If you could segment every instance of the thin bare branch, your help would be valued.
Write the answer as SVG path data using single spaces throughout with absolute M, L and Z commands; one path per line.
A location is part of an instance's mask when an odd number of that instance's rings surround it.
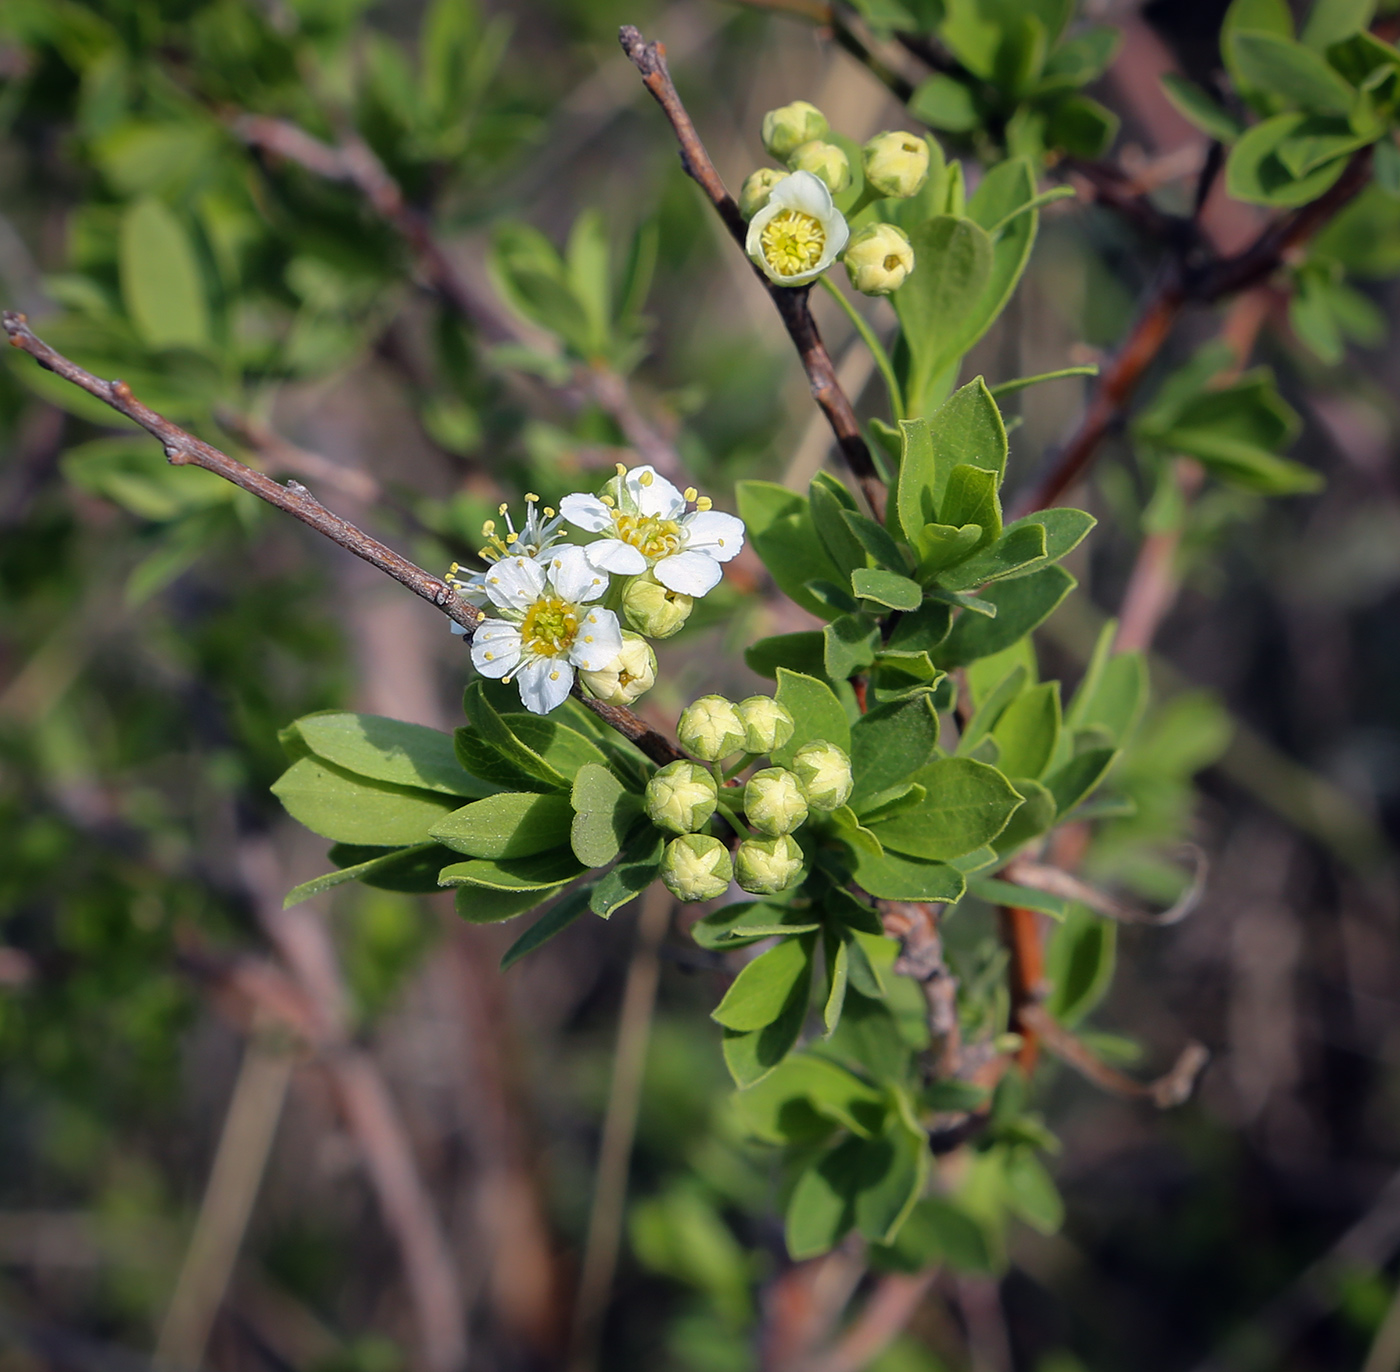
M 1183 847 L 1193 864 L 1192 878 L 1185 890 L 1169 908 L 1159 913 L 1153 913 L 1114 898 L 1058 867 L 1025 859 L 1014 860 L 1001 874 L 1006 881 L 1080 902 L 1097 913 L 1121 922 L 1162 927 L 1179 922 L 1196 908 L 1205 889 L 1209 867 L 1205 853 L 1193 843 Z

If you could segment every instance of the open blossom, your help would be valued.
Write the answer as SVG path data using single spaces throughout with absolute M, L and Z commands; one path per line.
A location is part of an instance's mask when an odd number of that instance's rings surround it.
M 590 605 L 607 591 L 609 579 L 590 564 L 579 547 L 557 547 L 542 561 L 522 556 L 502 557 L 483 573 L 481 582 L 492 614 L 474 631 L 471 660 L 481 675 L 517 683 L 524 706 L 535 714 L 548 714 L 567 698 L 577 669 L 588 671 L 602 668 L 618 657 L 623 645 L 620 627 L 613 611 Z
M 809 171 L 797 170 L 773 187 L 767 202 L 751 219 L 745 244 L 748 255 L 772 281 L 783 286 L 797 286 L 812 281 L 830 266 L 847 243 L 850 232 L 825 183 Z
M 538 559 L 564 538 L 563 517 L 550 507 L 541 508 L 539 495 L 528 493 L 525 497 L 527 509 L 524 525 L 517 531 L 506 504 L 499 506 L 498 514 L 505 519 L 505 534 L 498 534 L 496 520 L 487 520 L 481 530 L 487 545 L 479 550 L 479 557 L 489 565 L 486 570 L 461 574 L 460 564 L 454 563 L 448 572 L 447 581 L 465 601 L 479 608 L 489 603 L 486 580 L 493 564 L 512 556 Z M 451 627 L 454 634 L 465 634 L 466 628 L 455 623 Z
M 703 596 L 721 580 L 720 564 L 730 560 L 742 549 L 745 530 L 741 519 L 711 509 L 709 498 L 698 498 L 693 488 L 683 493 L 648 465 L 628 470 L 619 465 L 618 476 L 609 488 L 616 493 L 598 497 L 571 493 L 559 505 L 563 517 L 578 528 L 604 536 L 583 548 L 589 563 L 600 571 L 629 577 L 650 571 L 663 586 L 688 596 Z

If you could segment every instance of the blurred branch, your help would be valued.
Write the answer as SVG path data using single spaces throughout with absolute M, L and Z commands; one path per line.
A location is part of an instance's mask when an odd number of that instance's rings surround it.
M 462 319 L 473 326 L 491 343 L 521 343 L 525 338 L 513 319 L 459 270 L 435 235 L 428 217 L 407 203 L 400 187 L 368 145 L 352 134 L 333 146 L 319 140 L 293 123 L 266 116 L 243 114 L 232 118 L 233 131 L 249 146 L 297 164 L 326 179 L 351 185 L 359 191 L 373 210 L 397 232 L 411 251 L 424 282 Z M 645 461 L 670 478 L 683 477 L 683 466 L 675 449 L 639 411 L 625 378 L 601 362 L 574 366 L 573 382 L 618 424 L 627 441 Z
M 830 1351 L 807 1365 L 803 1372 L 861 1372 L 895 1340 L 909 1322 L 931 1287 L 938 1269 L 930 1268 L 916 1274 L 890 1273 L 881 1277 L 867 1298 L 860 1314 Z
M 1034 910 L 1013 906 L 999 907 L 999 923 L 1001 939 L 1009 954 L 1008 983 L 1011 1000 L 1008 1029 L 1022 1038 L 1021 1046 L 1016 1050 L 1015 1059 L 1022 1072 L 1029 1075 L 1036 1065 L 1039 1053 L 1039 1031 L 1032 1014 L 1038 1007 L 1045 994 L 1045 962 L 1039 915 Z
M 960 1064 L 961 1038 L 956 999 L 958 984 L 945 962 L 939 923 L 942 906 L 914 902 L 882 901 L 878 906 L 886 933 L 899 941 L 902 950 L 893 970 L 917 981 L 923 991 L 927 1006 L 927 1022 L 937 1049 L 935 1073 L 939 1076 L 957 1076 Z
M 620 1251 L 628 1178 L 659 978 L 659 949 L 669 927 L 674 901 L 666 888 L 654 883 L 643 896 L 632 957 L 628 968 L 619 1023 L 612 1078 L 601 1139 L 583 1261 L 574 1308 L 569 1367 L 572 1372 L 591 1372 L 597 1365 L 599 1341 Z
M 293 1060 L 289 1044 L 273 1042 L 266 1031 L 255 1031 L 248 1039 L 191 1239 L 162 1325 L 153 1359 L 157 1366 L 196 1369 L 203 1366 L 209 1334 L 226 1294 L 265 1170 L 292 1072 Z
M 809 307 L 810 287 L 786 288 L 773 284 L 754 266 L 754 273 L 766 288 L 796 348 L 809 381 L 815 401 L 826 416 L 845 460 L 878 520 L 884 519 L 886 492 L 847 395 L 843 390 Z M 684 170 L 701 187 L 736 243 L 743 249 L 747 234 L 746 223 L 713 164 L 678 93 L 669 72 L 663 43 L 645 41 L 638 29 L 629 25 L 619 31 L 621 45 L 642 76 L 643 82 L 663 110 L 678 140 Z
M 1082 903 L 1100 915 L 1125 923 L 1162 927 L 1179 922 L 1195 909 L 1204 891 L 1209 866 L 1205 853 L 1194 845 L 1186 845 L 1194 863 L 1192 878 L 1182 895 L 1165 911 L 1154 914 L 1117 900 L 1058 867 L 1022 858 L 1015 859 L 999 874 L 1004 881 L 1053 894 Z

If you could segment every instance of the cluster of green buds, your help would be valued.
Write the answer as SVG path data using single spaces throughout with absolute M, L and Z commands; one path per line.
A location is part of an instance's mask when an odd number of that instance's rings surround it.
M 849 757 L 841 748 L 825 741 L 811 741 L 795 751 L 790 767 L 770 766 L 754 771 L 740 787 L 735 779 L 754 762 L 787 745 L 796 727 L 789 710 L 771 697 L 757 695 L 736 703 L 714 694 L 695 701 L 683 711 L 678 728 L 679 741 L 695 761 L 679 760 L 659 769 L 647 784 L 645 810 L 655 825 L 676 836 L 667 844 L 660 875 L 670 891 L 683 902 L 718 898 L 732 880 L 750 894 L 769 895 L 788 889 L 800 879 L 805 864 L 802 849 L 792 836 L 807 820 L 812 810 L 835 810 L 849 799 L 853 782 Z M 701 832 L 718 812 L 745 835 L 732 853 L 717 837 Z M 721 764 L 740 753 L 744 756 L 725 774 Z
M 914 267 L 914 254 L 907 235 L 895 224 L 876 220 L 851 236 L 847 221 L 878 200 L 908 198 L 918 193 L 929 177 L 930 149 L 924 138 L 909 132 L 885 131 L 868 140 L 861 152 L 864 189 L 843 217 L 831 199 L 851 186 L 852 170 L 846 150 L 827 137 L 831 130 L 825 115 L 811 103 L 800 100 L 766 113 L 761 129 L 765 150 L 786 169 L 758 168 L 745 181 L 738 197 L 739 209 L 750 225 L 746 248 L 751 258 L 777 285 L 798 286 L 814 280 L 840 255 L 855 289 L 871 296 L 897 291 Z

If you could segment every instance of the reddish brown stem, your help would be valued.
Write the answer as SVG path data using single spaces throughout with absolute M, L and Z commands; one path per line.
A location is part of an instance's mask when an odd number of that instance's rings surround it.
M 1006 906 L 1000 909 L 1002 939 L 1010 954 L 1009 985 L 1011 1000 L 1010 1030 L 1023 1038 L 1016 1055 L 1017 1065 L 1028 1075 L 1033 1069 L 1039 1056 L 1039 1038 L 1033 1014 L 1044 994 L 1044 952 L 1038 915 L 1034 911 L 1020 907 Z
M 884 519 L 886 492 L 849 400 L 839 384 L 834 367 L 810 311 L 808 287 L 786 288 L 773 284 L 755 267 L 755 274 L 765 286 L 786 327 L 808 377 L 814 399 L 826 417 L 847 464 L 878 519 Z M 618 37 L 625 52 L 641 73 L 644 84 L 664 111 L 679 144 L 683 168 L 703 190 L 738 246 L 744 247 L 748 229 L 736 203 L 717 172 L 676 89 L 668 70 L 663 43 L 646 41 L 635 26 L 623 26 Z

